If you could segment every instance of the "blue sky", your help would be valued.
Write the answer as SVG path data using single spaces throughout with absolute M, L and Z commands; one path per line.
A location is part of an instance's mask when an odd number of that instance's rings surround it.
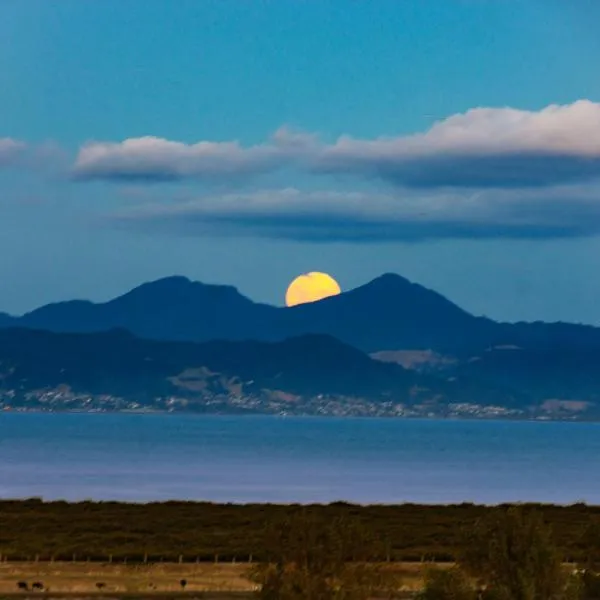
M 302 271 L 329 271 L 346 290 L 390 270 L 438 290 L 473 312 L 508 320 L 563 320 L 600 323 L 598 261 L 600 250 L 600 81 L 598 77 L 600 4 L 595 0 L 272 0 L 130 0 L 27 0 L 6 0 L 0 6 L 0 310 L 19 313 L 47 302 L 75 297 L 105 300 L 147 280 L 177 273 L 207 282 L 231 283 L 256 300 L 281 303 L 287 282 Z

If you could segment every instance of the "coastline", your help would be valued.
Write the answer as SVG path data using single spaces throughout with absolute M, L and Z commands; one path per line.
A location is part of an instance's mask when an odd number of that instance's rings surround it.
M 216 412 L 187 410 L 165 410 L 148 408 L 138 409 L 120 409 L 110 410 L 94 409 L 90 410 L 82 409 L 55 409 L 11 407 L 0 408 L 0 417 L 4 414 L 33 414 L 56 415 L 76 414 L 95 415 L 149 415 L 203 417 L 236 417 L 251 418 L 264 417 L 300 419 L 304 418 L 325 419 L 342 419 L 346 420 L 359 419 L 375 420 L 434 421 L 496 422 L 529 422 L 542 423 L 546 422 L 575 423 L 600 423 L 600 415 L 592 417 L 574 416 L 506 416 L 446 415 L 442 414 L 422 415 L 351 414 L 345 415 L 310 412 L 303 413 L 285 412 L 225 411 Z

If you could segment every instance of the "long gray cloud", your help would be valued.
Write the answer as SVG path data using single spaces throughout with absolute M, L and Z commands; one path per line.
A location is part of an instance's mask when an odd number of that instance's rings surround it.
M 121 226 L 138 229 L 193 235 L 243 235 L 302 241 L 333 242 L 339 241 L 376 242 L 395 240 L 418 241 L 433 239 L 483 239 L 487 238 L 542 239 L 591 236 L 600 234 L 600 190 L 592 187 L 564 186 L 551 189 L 500 189 L 483 191 L 427 192 L 405 191 L 392 194 L 376 194 L 333 192 L 303 192 L 296 189 L 271 190 L 249 193 L 208 196 L 172 205 L 157 204 L 141 206 L 112 216 L 111 220 Z
M 281 130 L 265 143 L 247 147 L 235 142 L 203 141 L 191 144 L 150 137 L 128 139 L 121 142 L 90 142 L 80 149 L 73 170 L 74 176 L 84 179 L 176 180 L 190 178 L 207 179 L 257 175 L 292 165 L 311 173 L 332 173 L 356 177 L 381 179 L 395 186 L 414 188 L 508 188 L 537 187 L 592 181 L 600 177 L 600 103 L 583 100 L 567 105 L 552 105 L 538 111 L 528 111 L 509 108 L 479 108 L 441 120 L 424 133 L 403 136 L 365 140 L 344 136 L 331 144 L 322 143 L 314 136 Z

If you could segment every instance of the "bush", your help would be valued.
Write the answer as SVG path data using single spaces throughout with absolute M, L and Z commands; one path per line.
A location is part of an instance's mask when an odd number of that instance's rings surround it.
M 469 535 L 460 563 L 462 568 L 476 579 L 480 587 L 487 590 L 486 597 L 496 600 L 560 600 L 579 597 L 579 589 L 577 580 L 569 575 L 562 566 L 563 557 L 554 543 L 551 529 L 543 520 L 538 512 L 517 507 L 498 508 L 478 523 Z
M 384 564 L 368 561 L 377 556 L 381 556 L 381 544 L 358 520 L 340 519 L 327 520 L 319 518 L 303 509 L 280 521 L 272 523 L 266 527 L 264 545 L 268 558 L 266 562 L 257 565 L 252 574 L 252 579 L 261 586 L 256 595 L 263 600 L 365 600 L 374 594 L 389 596 L 399 588 L 399 582 L 395 573 Z
M 476 600 L 476 593 L 471 582 L 462 570 L 456 566 L 452 568 L 444 570 L 438 569 L 432 569 L 425 573 L 425 578 L 424 591 L 419 595 L 420 600 Z

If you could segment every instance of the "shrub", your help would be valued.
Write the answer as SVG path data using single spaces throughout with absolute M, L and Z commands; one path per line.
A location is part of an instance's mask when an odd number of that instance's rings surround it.
M 257 565 L 252 572 L 252 579 L 262 587 L 256 594 L 263 600 L 363 600 L 372 596 L 374 592 L 385 595 L 397 590 L 399 584 L 396 574 L 384 565 L 376 562 L 367 562 L 381 555 L 381 543 L 355 519 L 327 519 L 319 518 L 303 509 L 288 517 L 268 525 L 265 532 L 265 548 L 268 560 Z
M 469 535 L 460 562 L 462 569 L 476 579 L 481 588 L 487 590 L 486 597 L 496 600 L 560 600 L 577 597 L 579 592 L 576 580 L 569 575 L 562 566 L 563 558 L 554 542 L 551 529 L 543 520 L 538 512 L 515 506 L 508 508 L 498 508 L 480 521 Z
M 423 592 L 419 596 L 420 600 L 475 600 L 476 594 L 472 584 L 462 570 L 456 566 L 450 569 L 432 569 L 426 572 Z

